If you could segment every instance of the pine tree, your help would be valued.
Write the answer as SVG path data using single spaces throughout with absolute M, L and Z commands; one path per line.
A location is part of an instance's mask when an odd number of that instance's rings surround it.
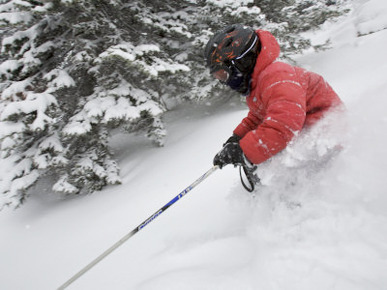
M 23 13 L 28 21 L 17 21 L 13 23 L 15 28 L 3 33 L 1 50 L 4 57 L 0 70 L 2 80 L 0 116 L 2 158 L 15 165 L 2 179 L 2 204 L 17 206 L 25 200 L 28 188 L 42 176 L 49 174 L 56 181 L 52 190 L 69 194 L 88 192 L 100 189 L 105 185 L 119 183 L 119 170 L 108 145 L 109 133 L 112 129 L 125 126 L 129 130 L 146 130 L 148 136 L 161 146 L 166 133 L 159 115 L 166 110 L 162 97 L 165 87 L 156 81 L 161 75 L 166 76 L 188 68 L 171 60 L 156 43 L 148 44 L 136 29 L 135 16 L 129 5 L 122 5 L 121 1 L 56 1 L 45 4 L 35 1 L 9 1 L 1 5 L 1 10 L 13 15 Z

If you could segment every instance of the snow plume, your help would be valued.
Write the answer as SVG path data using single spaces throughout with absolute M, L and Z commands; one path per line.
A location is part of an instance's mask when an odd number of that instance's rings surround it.
M 296 184 L 310 183 L 311 178 L 319 174 L 324 174 L 324 172 L 334 160 L 340 156 L 346 148 L 348 140 L 348 123 L 346 113 L 341 109 L 334 112 L 330 112 L 325 118 L 311 128 L 304 130 L 294 138 L 288 146 L 281 152 L 264 163 L 259 166 L 258 174 L 264 187 L 273 192 L 277 192 L 286 191 L 286 189 L 296 188 Z M 286 188 L 277 188 L 280 186 Z
M 252 251 L 259 257 L 250 263 L 251 268 L 257 271 L 257 276 L 252 276 L 248 285 L 258 285 L 262 288 L 273 287 L 277 289 L 331 289 L 333 285 L 341 289 L 383 289 L 387 282 L 384 270 L 387 264 L 385 258 L 387 233 L 385 225 L 387 221 L 386 211 L 387 201 L 385 194 L 385 174 L 387 167 L 384 144 L 387 139 L 386 128 L 387 123 L 383 119 L 380 104 L 385 103 L 380 97 L 386 92 L 385 87 L 374 94 L 376 98 L 348 106 L 346 126 L 337 130 L 337 135 L 326 134 L 324 127 L 316 128 L 301 137 L 284 152 L 258 169 L 262 182 L 252 199 L 241 200 L 240 192 L 232 193 L 232 201 L 245 210 L 250 209 L 246 232 L 248 244 L 253 244 Z M 337 140 L 343 140 L 338 143 L 344 147 L 340 152 L 328 160 L 324 158 Z M 337 119 L 332 119 L 335 125 L 339 124 Z

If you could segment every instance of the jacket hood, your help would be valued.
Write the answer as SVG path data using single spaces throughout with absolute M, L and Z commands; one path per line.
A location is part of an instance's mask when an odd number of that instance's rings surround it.
M 273 35 L 269 32 L 264 30 L 255 30 L 258 36 L 261 43 L 261 50 L 258 55 L 257 59 L 252 76 L 252 88 L 256 87 L 256 83 L 259 75 L 266 67 L 272 63 L 279 57 L 280 53 L 280 47 L 277 41 Z

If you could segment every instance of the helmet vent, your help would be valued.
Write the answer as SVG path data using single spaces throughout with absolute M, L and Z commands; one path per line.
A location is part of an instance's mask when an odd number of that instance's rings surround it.
M 233 40 L 232 38 L 229 38 L 225 44 L 225 47 L 228 47 L 232 44 Z
M 234 31 L 235 29 L 234 25 L 233 27 L 232 25 L 230 28 L 225 31 L 225 33 L 230 33 Z

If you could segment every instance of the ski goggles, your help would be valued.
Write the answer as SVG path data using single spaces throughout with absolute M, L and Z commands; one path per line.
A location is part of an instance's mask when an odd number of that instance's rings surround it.
M 220 81 L 222 83 L 227 83 L 230 78 L 230 76 L 231 74 L 229 69 L 221 68 L 218 69 L 213 71 L 212 73 L 213 77 Z

